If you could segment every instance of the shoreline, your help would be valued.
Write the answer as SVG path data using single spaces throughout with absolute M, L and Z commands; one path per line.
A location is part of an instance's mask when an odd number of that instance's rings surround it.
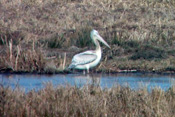
M 90 74 L 114 74 L 112 75 L 117 74 L 146 74 L 161 75 L 171 75 L 175 76 L 175 72 L 167 71 L 161 71 L 163 72 L 155 71 L 149 71 L 133 70 L 120 70 L 115 72 L 113 71 L 108 72 L 98 71 L 90 71 Z M 79 70 L 72 72 L 73 71 L 69 71 L 63 70 L 65 71 L 50 72 L 32 72 L 16 71 L 11 72 L 7 71 L 0 71 L 0 74 L 8 74 L 12 75 L 15 74 L 19 74 L 23 75 L 24 73 L 24 75 L 28 74 L 31 75 L 29 74 L 33 75 L 31 74 L 44 75 L 53 75 L 62 74 L 66 75 L 73 74 L 83 74 L 83 71 L 77 71 Z M 86 73 L 85 75 L 87 75 Z

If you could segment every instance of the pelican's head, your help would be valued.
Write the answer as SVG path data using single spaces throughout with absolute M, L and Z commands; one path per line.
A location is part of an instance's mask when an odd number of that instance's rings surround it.
M 107 43 L 99 34 L 97 30 L 94 29 L 92 30 L 90 35 L 93 41 L 98 40 L 100 41 L 108 47 L 110 48 L 110 47 Z

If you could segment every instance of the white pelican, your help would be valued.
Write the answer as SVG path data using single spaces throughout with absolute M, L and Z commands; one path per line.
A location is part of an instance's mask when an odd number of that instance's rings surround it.
M 98 40 L 100 41 L 108 47 L 110 48 L 110 47 L 107 43 L 107 42 L 103 40 L 103 38 L 99 35 L 98 31 L 97 31 L 93 29 L 90 34 L 90 36 L 94 43 L 96 47 L 96 49 L 95 50 L 91 50 L 87 51 L 77 54 L 73 57 L 72 61 L 68 68 L 70 69 L 74 69 L 87 70 L 88 74 L 89 72 L 89 68 L 93 68 L 94 67 L 100 62 L 102 53 L 100 45 L 98 41 Z

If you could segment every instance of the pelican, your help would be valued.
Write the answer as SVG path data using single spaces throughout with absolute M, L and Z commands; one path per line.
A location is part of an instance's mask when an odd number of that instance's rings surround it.
M 71 63 L 68 68 L 68 69 L 72 69 L 87 70 L 88 74 L 89 73 L 89 69 L 94 67 L 100 62 L 102 54 L 102 51 L 100 45 L 98 41 L 100 41 L 108 47 L 110 48 L 110 47 L 107 43 L 99 34 L 97 30 L 93 29 L 90 34 L 90 36 L 92 40 L 96 47 L 96 49 L 94 50 L 90 50 L 74 55 L 74 56 Z

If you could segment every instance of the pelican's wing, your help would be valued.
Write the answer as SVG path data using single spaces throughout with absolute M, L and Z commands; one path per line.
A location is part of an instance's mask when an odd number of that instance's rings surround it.
M 70 64 L 69 68 L 73 68 L 78 65 L 82 65 L 90 63 L 94 61 L 95 59 L 96 61 L 97 55 L 96 54 L 90 51 L 87 51 L 79 54 L 77 54 L 73 57 L 71 65 Z

